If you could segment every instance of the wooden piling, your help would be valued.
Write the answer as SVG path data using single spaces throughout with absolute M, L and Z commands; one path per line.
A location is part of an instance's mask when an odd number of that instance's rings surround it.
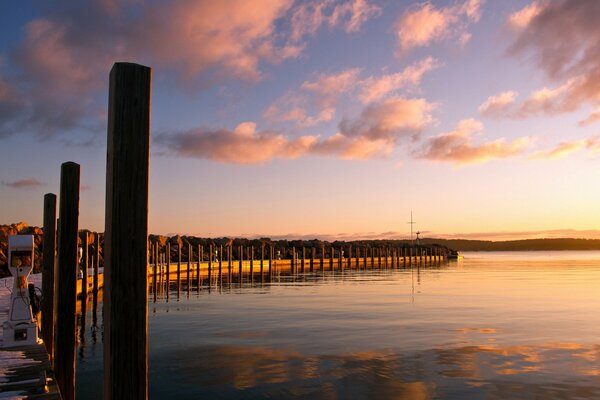
M 81 289 L 82 287 L 81 296 L 84 300 L 87 296 L 87 271 L 89 264 L 89 257 L 88 236 L 87 231 L 81 231 L 80 234 L 81 246 L 82 250 L 80 267 L 82 276 L 82 282 Z
M 306 251 L 305 247 L 303 245 L 302 250 L 301 257 L 301 272 L 303 272 L 305 271 L 305 267 Z
M 99 280 L 98 280 L 100 260 L 100 233 L 96 232 L 95 236 L 94 247 L 94 253 L 93 276 L 93 296 L 97 297 L 99 286 Z
M 291 271 L 292 275 L 294 273 L 296 268 L 295 269 L 296 257 L 296 248 L 294 247 L 292 247 L 292 252 L 291 267 Z
M 104 325 L 104 399 L 147 399 L 147 371 L 148 365 L 147 342 L 147 268 L 146 263 L 148 228 L 148 203 L 150 124 L 151 68 L 140 65 L 127 63 L 116 63 L 110 74 L 109 108 L 108 117 L 105 260 Z
M 56 194 L 49 193 L 44 196 L 43 223 L 43 240 L 42 293 L 41 314 L 42 312 L 42 336 L 51 362 L 53 361 L 54 347 L 54 306 L 55 284 L 56 238 Z
M 320 268 L 322 272 L 324 269 L 324 260 L 325 246 L 323 245 L 321 246 L 320 263 Z
M 55 362 L 54 362 L 56 377 L 63 399 L 68 400 L 75 399 L 75 360 L 76 316 L 76 293 L 78 254 L 78 228 L 79 204 L 80 166 L 72 162 L 65 162 L 61 167 L 59 219 L 60 218 L 58 241 L 58 267 L 56 292 L 57 297 L 55 327 Z

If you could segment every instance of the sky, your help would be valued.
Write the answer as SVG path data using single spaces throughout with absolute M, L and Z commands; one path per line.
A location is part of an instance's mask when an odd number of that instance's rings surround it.
M 219 237 L 223 236 L 325 238 L 409 238 L 411 210 L 421 236 L 505 239 L 540 237 L 573 237 L 600 238 L 600 183 L 600 53 L 600 2 L 593 0 L 472 0 L 419 2 L 383 0 L 238 0 L 216 1 L 113 0 L 44 2 L 23 0 L 5 5 L 0 16 L 0 223 L 24 222 L 41 226 L 44 193 L 59 193 L 60 163 L 73 160 L 81 165 L 80 227 L 103 232 L 106 177 L 106 141 L 108 78 L 113 62 L 136 62 L 153 68 L 149 226 L 152 233 Z

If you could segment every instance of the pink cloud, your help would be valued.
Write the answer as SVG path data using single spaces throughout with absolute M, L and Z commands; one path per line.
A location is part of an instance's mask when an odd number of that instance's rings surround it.
M 252 122 L 240 123 L 233 131 L 224 129 L 216 130 L 197 129 L 173 134 L 164 134 L 158 137 L 157 142 L 165 146 L 171 151 L 180 156 L 213 160 L 222 163 L 247 164 L 261 164 L 276 158 L 285 159 L 292 159 L 297 158 L 305 154 L 311 146 L 319 138 L 312 136 L 304 136 L 294 140 L 289 139 L 281 134 L 265 131 L 256 133 L 256 124 Z
M 507 112 L 507 110 L 513 106 L 515 102 L 516 97 L 518 93 L 514 91 L 506 91 L 497 95 L 491 96 L 479 107 L 478 111 L 482 114 L 488 116 L 504 116 Z
M 514 39 L 508 50 L 508 55 L 525 57 L 536 65 L 556 87 L 552 89 L 543 89 L 534 93 L 523 104 L 521 111 L 525 116 L 543 113 L 549 115 L 570 112 L 591 105 L 595 107 L 600 105 L 600 50 L 597 44 L 600 40 L 600 26 L 597 22 L 600 17 L 600 4 L 593 0 L 570 1 L 566 0 L 535 2 L 510 17 L 509 21 L 518 24 L 520 29 L 516 30 Z
M 460 165 L 482 163 L 494 159 L 512 157 L 521 154 L 525 148 L 530 142 L 530 138 L 524 137 L 515 140 L 509 143 L 504 139 L 499 139 L 478 144 L 474 143 L 472 136 L 482 132 L 484 128 L 482 123 L 473 119 L 461 120 L 453 131 L 445 133 L 429 138 L 423 147 L 420 152 L 414 154 L 419 158 L 440 162 L 448 162 Z
M 43 183 L 38 180 L 34 178 L 30 178 L 26 179 L 23 179 L 10 182 L 1 181 L 2 186 L 11 187 L 11 188 L 20 189 L 27 189 L 34 188 L 42 186 L 44 186 L 44 183 Z
M 293 122 L 299 127 L 303 128 L 310 127 L 318 123 L 332 120 L 335 114 L 338 103 L 342 95 L 354 89 L 360 69 L 356 68 L 350 68 L 336 73 L 316 75 L 314 79 L 305 81 L 301 84 L 298 92 L 289 92 L 276 100 L 263 112 L 263 116 L 270 121 L 287 122 Z M 313 113 L 309 113 L 309 109 L 317 109 Z
M 453 37 L 457 37 L 462 45 L 471 38 L 466 29 L 470 23 L 478 21 L 480 17 L 483 0 L 468 0 L 463 3 L 443 8 L 438 8 L 428 1 L 405 12 L 398 21 L 396 25 L 396 33 L 398 40 L 398 44 L 401 54 L 415 48 L 427 46 L 434 42 L 438 42 Z
M 306 135 L 292 140 L 283 134 L 269 131 L 256 132 L 256 124 L 249 122 L 239 124 L 234 130 L 220 129 L 215 130 L 197 129 L 182 132 L 161 134 L 156 142 L 178 156 L 206 159 L 226 163 L 249 164 L 260 164 L 275 159 L 293 159 L 303 156 L 318 156 L 335 157 L 343 159 L 367 159 L 388 157 L 402 138 L 416 138 L 424 128 L 433 121 L 431 114 L 434 106 L 423 99 L 414 99 L 392 98 L 380 103 L 371 104 L 362 111 L 356 119 L 344 118 L 339 125 L 339 132 L 324 139 L 314 135 Z
M 364 103 L 369 103 L 382 98 L 407 86 L 418 87 L 424 74 L 439 66 L 437 62 L 433 57 L 428 57 L 409 66 L 403 70 L 397 73 L 379 76 L 372 76 L 360 82 L 361 90 L 360 88 L 359 99 Z
M 521 29 L 526 28 L 537 15 L 542 11 L 543 7 L 542 2 L 534 1 L 532 3 L 513 13 L 509 17 L 508 23 L 511 28 L 516 29 Z
M 587 140 L 579 140 L 577 141 L 563 141 L 553 148 L 548 150 L 538 151 L 534 153 L 531 157 L 535 159 L 554 159 L 563 158 L 574 152 L 578 151 L 586 147 L 587 144 Z
M 321 26 L 325 25 L 331 29 L 339 25 L 343 25 L 346 32 L 357 32 L 365 22 L 381 13 L 381 8 L 366 0 L 353 0 L 344 2 L 339 4 L 333 0 L 314 0 L 308 1 L 300 2 L 292 13 L 291 20 L 291 36 L 292 40 L 297 41 L 301 40 L 304 36 L 315 34 Z

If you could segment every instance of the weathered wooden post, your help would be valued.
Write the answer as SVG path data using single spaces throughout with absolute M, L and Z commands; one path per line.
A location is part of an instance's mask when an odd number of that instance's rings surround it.
M 269 249 L 269 256 L 268 260 L 269 262 L 269 275 L 272 276 L 273 274 L 273 246 L 274 245 L 270 244 Z
M 197 278 L 198 288 L 200 288 L 202 280 L 201 273 L 201 265 L 204 257 L 203 256 L 203 246 L 200 244 L 198 244 L 198 261 L 196 271 Z M 210 275 L 209 277 L 209 283 L 210 281 Z
M 166 281 L 167 299 L 169 298 L 169 294 L 170 290 L 169 291 L 170 283 L 170 268 L 171 254 L 171 250 L 170 241 L 168 241 L 166 247 Z
M 109 105 L 108 116 L 105 263 L 104 316 L 104 399 L 147 399 L 147 281 L 146 259 L 147 251 L 150 123 L 151 69 L 141 65 L 126 63 L 116 63 L 110 73 Z
M 314 269 L 314 261 L 316 253 L 316 248 L 313 246 L 311 250 L 310 267 L 310 268 L 311 273 Z
M 251 246 L 250 249 L 250 275 L 251 279 L 253 278 L 254 254 L 254 246 Z
M 291 267 L 291 271 L 292 275 L 295 271 L 296 255 L 296 248 L 294 247 L 292 247 L 292 254 Z
M 244 254 L 243 245 L 240 245 L 239 248 L 239 279 L 240 283 L 242 282 L 243 274 L 243 266 Z
M 335 246 L 331 245 L 330 254 L 330 270 L 334 270 L 334 260 L 335 252 L 334 247 Z
M 349 245 L 348 248 L 348 268 L 351 268 L 352 260 L 352 245 Z
M 304 273 L 305 269 L 305 268 L 306 250 L 304 246 L 302 246 L 301 261 L 301 272 Z
M 260 272 L 261 276 L 263 275 L 264 261 L 264 255 L 265 245 L 263 242 L 261 245 L 261 253 L 260 268 Z
M 209 287 L 212 283 L 212 267 L 213 253 L 213 245 L 211 244 L 209 244 L 209 248 L 208 265 L 208 269 Z
M 219 255 L 218 264 L 218 269 L 219 279 L 222 283 L 222 267 L 223 251 L 223 247 L 221 244 L 219 248 L 219 252 L 218 257 Z
M 324 259 L 325 247 L 322 243 L 321 247 L 320 262 L 320 268 L 322 272 L 324 269 Z
M 154 300 L 156 303 L 158 284 L 158 269 L 159 261 L 158 263 L 159 257 L 159 243 L 155 242 L 153 246 L 153 256 L 154 260 L 153 273 L 153 286 Z
M 178 251 L 177 275 L 177 289 L 179 294 L 181 283 L 181 267 L 182 255 L 182 251 L 181 246 L 182 248 L 182 242 L 181 238 L 178 237 L 178 243 L 177 247 Z
M 56 245 L 56 194 L 49 193 L 44 196 L 43 223 L 43 245 L 42 288 L 42 302 L 41 306 L 42 320 L 42 331 L 44 343 L 51 362 L 53 361 L 54 349 L 54 322 L 55 318 L 54 313 L 55 277 Z
M 95 236 L 94 249 L 94 254 L 93 277 L 93 296 L 97 297 L 99 286 L 99 279 L 98 274 L 99 276 L 100 254 L 100 233 L 96 232 Z
M 76 293 L 78 258 L 78 228 L 79 204 L 80 166 L 72 162 L 65 162 L 61 167 L 59 216 L 58 255 L 57 292 L 56 315 L 55 324 L 56 328 L 55 335 L 55 357 L 54 362 L 56 377 L 63 399 L 68 400 L 75 399 L 75 363 L 76 313 Z
M 89 255 L 88 238 L 88 234 L 86 230 L 80 232 L 80 238 L 82 251 L 81 262 L 82 281 L 81 290 L 81 298 L 85 301 L 87 294 L 87 285 L 88 281 L 87 272 L 89 264 Z

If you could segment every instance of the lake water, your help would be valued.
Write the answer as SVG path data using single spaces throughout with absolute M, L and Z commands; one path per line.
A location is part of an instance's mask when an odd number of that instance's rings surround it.
M 272 282 L 230 287 L 183 291 L 178 299 L 173 291 L 168 302 L 161 292 L 155 304 L 149 295 L 149 390 L 151 399 L 239 399 L 289 398 L 298 399 L 573 399 L 600 398 L 600 252 L 503 252 L 499 253 L 465 253 L 464 260 L 410 268 L 311 273 L 277 277 Z M 88 304 L 82 340 L 78 348 L 77 397 L 84 399 L 102 399 L 102 316 Z

